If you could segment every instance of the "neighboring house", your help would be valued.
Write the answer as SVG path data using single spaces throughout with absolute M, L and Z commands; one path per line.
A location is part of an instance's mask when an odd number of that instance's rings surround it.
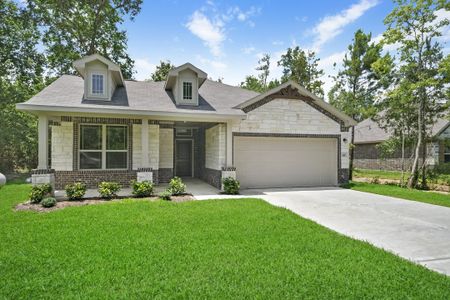
M 174 176 L 199 178 L 218 188 L 224 176 L 236 176 L 242 187 L 334 186 L 348 181 L 348 169 L 349 127 L 355 125 L 354 121 L 294 82 L 288 82 L 262 94 L 209 80 L 206 73 L 189 63 L 171 70 L 165 82 L 141 82 L 124 80 L 119 66 L 99 55 L 95 54 L 73 62 L 80 76 L 62 76 L 28 101 L 17 105 L 18 109 L 32 113 L 39 117 L 39 166 L 33 173 L 33 183 L 54 181 L 57 189 L 63 188 L 65 184 L 82 181 L 92 188 L 102 181 L 115 181 L 127 186 L 132 179 L 166 182 Z
M 382 154 L 378 147 L 383 142 L 389 139 L 392 135 L 383 129 L 379 127 L 377 123 L 371 119 L 367 119 L 355 125 L 355 143 L 354 160 L 353 164 L 355 168 L 368 169 L 393 170 L 401 170 L 401 146 L 393 154 L 386 156 Z M 431 131 L 432 136 L 430 140 L 427 144 L 427 149 L 426 162 L 428 166 L 432 167 L 438 164 L 450 162 L 450 123 L 448 119 L 441 118 L 436 121 Z M 412 161 L 413 147 L 405 147 L 405 167 L 410 168 Z

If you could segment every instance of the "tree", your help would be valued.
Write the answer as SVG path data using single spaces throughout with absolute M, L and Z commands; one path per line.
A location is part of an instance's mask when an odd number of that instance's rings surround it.
M 251 90 L 256 92 L 261 93 L 265 91 L 265 89 L 260 79 L 255 76 L 251 75 L 248 76 L 247 75 L 243 83 L 242 81 L 239 86 L 246 89 Z
M 256 68 L 257 71 L 261 71 L 262 72 L 258 76 L 264 89 L 268 88 L 267 87 L 267 80 L 270 73 L 269 68 L 270 70 L 270 55 L 268 54 L 264 54 L 262 58 L 258 61 L 258 65 Z
M 67 0 L 63 1 L 57 0 L 28 0 L 28 6 L 39 20 L 43 34 L 42 40 L 47 56 L 49 71 L 57 75 L 76 73 L 72 66 L 73 61 L 87 55 L 98 53 L 120 65 L 124 78 L 132 78 L 134 62 L 127 53 L 127 38 L 125 30 L 121 30 L 118 26 L 122 24 L 127 16 L 132 20 L 140 11 L 142 0 Z
M 443 60 L 442 46 L 437 39 L 442 34 L 441 29 L 449 24 L 449 20 L 445 19 L 438 21 L 435 12 L 440 9 L 450 10 L 450 2 L 437 0 L 394 0 L 397 5 L 384 21 L 388 27 L 383 36 L 383 42 L 387 44 L 398 44 L 399 62 L 396 67 L 395 74 L 398 79 L 395 86 L 390 90 L 388 99 L 397 97 L 402 99 L 412 110 L 415 122 L 408 125 L 415 127 L 415 143 L 414 158 L 411 170 L 411 175 L 408 181 L 408 188 L 418 187 L 419 171 L 422 170 L 422 186 L 426 186 L 426 167 L 425 163 L 426 153 L 426 143 L 430 135 L 429 131 L 436 119 L 440 117 L 446 109 L 448 100 L 445 85 L 446 81 L 445 74 L 445 60 Z M 390 103 L 385 104 L 387 110 L 395 110 Z M 420 156 L 422 160 L 422 166 L 418 166 Z
M 342 70 L 340 70 L 335 78 L 335 84 L 330 91 L 328 95 L 330 103 L 359 122 L 366 118 L 374 115 L 375 109 L 374 104 L 376 92 L 380 87 L 379 74 L 373 69 L 373 64 L 381 58 L 381 54 L 382 46 L 371 42 L 371 34 L 366 34 L 361 30 L 357 30 L 354 35 L 352 42 L 348 47 L 348 51 L 345 55 L 342 64 Z M 354 143 L 354 127 L 352 129 L 349 161 L 350 159 L 349 178 L 352 179 L 353 171 Z M 386 62 L 390 61 L 390 56 L 388 55 L 383 58 Z M 380 67 L 378 71 L 387 71 Z
M 168 60 L 166 61 L 160 61 L 160 63 L 156 68 L 155 72 L 151 74 L 151 81 L 165 81 L 170 70 L 174 68 L 175 68 L 175 66 L 171 64 L 172 63 Z
M 36 119 L 31 115 L 19 112 L 15 108 L 15 104 L 24 101 L 42 89 L 45 83 L 43 78 L 44 68 L 44 56 L 37 51 L 36 47 L 39 42 L 40 35 L 37 24 L 28 10 L 21 8 L 14 1 L 0 0 L 0 34 L 1 38 L 0 49 L 0 170 L 4 172 L 10 172 L 17 168 L 29 168 L 36 165 L 37 157 L 37 140 Z
M 288 48 L 286 53 L 282 55 L 280 61 L 278 61 L 278 66 L 283 66 L 283 75 L 280 81 L 283 83 L 289 80 L 293 80 L 301 85 L 311 92 L 320 97 L 324 97 L 323 83 L 319 78 L 324 75 L 324 71 L 318 68 L 319 59 L 315 57 L 315 52 L 311 51 L 306 52 L 298 47 L 292 49 Z

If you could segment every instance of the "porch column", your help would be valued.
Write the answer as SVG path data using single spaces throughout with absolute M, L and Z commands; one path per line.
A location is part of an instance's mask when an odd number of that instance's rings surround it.
M 40 115 L 38 119 L 38 165 L 37 169 L 43 170 L 47 170 L 49 168 L 48 163 L 48 117 L 44 115 Z
M 226 125 L 226 167 L 232 167 L 233 165 L 233 158 L 232 153 L 233 149 L 232 136 L 232 125 L 231 121 L 228 121 Z
M 148 136 L 149 138 L 148 124 L 148 120 L 143 118 L 142 122 L 141 133 L 142 160 L 141 159 L 142 164 L 141 168 L 148 168 L 150 167 L 149 162 L 149 143 Z

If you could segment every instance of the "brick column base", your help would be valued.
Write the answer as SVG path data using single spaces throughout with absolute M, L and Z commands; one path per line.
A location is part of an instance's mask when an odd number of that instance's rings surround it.
M 138 182 L 149 181 L 153 183 L 153 172 L 151 168 L 139 168 L 137 172 L 137 180 Z
M 233 177 L 231 178 L 236 179 L 236 168 L 234 167 L 222 167 L 221 176 L 221 191 L 224 191 L 224 187 L 222 181 L 224 179 L 228 177 Z
M 52 169 L 35 169 L 30 173 L 32 173 L 31 178 L 31 182 L 33 186 L 43 184 L 50 184 L 52 188 L 52 195 L 54 195 L 55 185 L 55 171 Z

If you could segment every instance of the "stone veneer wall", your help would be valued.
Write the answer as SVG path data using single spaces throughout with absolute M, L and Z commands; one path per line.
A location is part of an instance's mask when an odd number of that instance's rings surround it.
M 148 127 L 148 140 L 149 160 L 150 166 L 153 170 L 157 170 L 159 168 L 160 150 L 160 143 L 159 145 L 160 138 L 159 125 L 149 124 Z M 132 169 L 136 170 L 141 167 L 142 159 L 142 138 L 141 131 L 142 125 L 138 124 L 133 124 L 133 131 L 132 129 L 133 136 L 132 140 L 133 146 Z
M 73 124 L 74 123 L 70 122 L 51 123 L 51 168 L 56 170 L 65 171 L 71 171 L 73 168 Z
M 202 178 L 200 178 L 209 184 L 219 189 L 221 188 L 222 171 L 208 168 L 205 168 L 202 174 Z
M 226 154 L 226 124 L 219 124 L 210 128 L 206 129 L 205 134 L 205 168 L 209 169 L 218 170 L 225 166 Z

